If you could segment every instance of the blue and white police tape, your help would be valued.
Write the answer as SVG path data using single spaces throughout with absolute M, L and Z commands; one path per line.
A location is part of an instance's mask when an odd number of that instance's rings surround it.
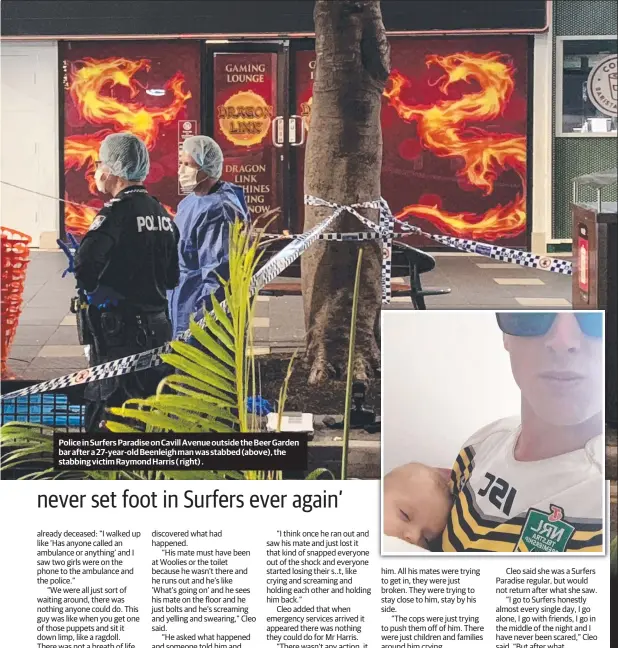
M 382 199 L 349 205 L 342 205 L 311 196 L 305 196 L 305 204 L 315 206 L 332 208 L 333 212 L 330 216 L 309 231 L 300 235 L 286 236 L 274 235 L 278 239 L 291 239 L 290 243 L 276 254 L 254 275 L 251 286 L 251 295 L 256 294 L 297 259 L 317 240 L 340 241 L 358 241 L 381 240 L 383 245 L 382 285 L 383 291 L 383 303 L 389 303 L 391 291 L 391 252 L 392 240 L 413 234 L 417 234 L 451 247 L 502 261 L 568 275 L 572 274 L 572 265 L 569 261 L 544 257 L 527 252 L 454 237 L 426 233 L 419 228 L 401 222 L 394 218 L 386 201 Z M 0 396 L 0 400 L 15 398 L 29 394 L 46 392 L 97 381 L 153 368 L 161 364 L 161 355 L 170 352 L 171 346 L 167 344 L 160 347 L 89 368 Z M 353 214 L 370 231 L 354 233 L 325 232 L 344 211 Z M 379 209 L 380 223 L 375 223 L 360 214 L 357 209 Z M 179 339 L 188 339 L 191 335 L 187 330 Z M 401 228 L 402 232 L 395 232 L 395 225 Z
M 352 233 L 328 233 L 320 235 L 318 239 L 332 241 L 364 241 L 381 239 L 383 247 L 382 283 L 382 303 L 390 303 L 391 294 L 392 240 L 412 235 L 419 235 L 446 246 L 505 262 L 565 275 L 572 275 L 572 261 L 533 254 L 529 252 L 451 236 L 427 233 L 417 226 L 413 226 L 398 220 L 393 216 L 387 202 L 383 199 L 348 206 L 343 209 L 354 216 L 371 231 Z M 305 205 L 328 207 L 341 210 L 343 206 L 311 196 L 305 196 Z M 379 209 L 381 221 L 377 224 L 358 213 L 357 208 L 368 208 Z M 288 236 L 284 237 L 273 235 L 269 238 L 295 238 Z M 401 228 L 400 232 L 395 232 L 395 226 Z
M 394 231 L 394 224 L 391 224 L 392 217 L 386 203 L 383 199 L 343 206 L 314 196 L 305 195 L 304 200 L 306 205 L 318 207 L 328 207 L 340 211 L 345 211 L 353 215 L 363 224 L 375 235 L 382 240 L 382 303 L 390 303 L 391 295 L 392 242 Z M 357 211 L 359 209 L 378 209 L 380 214 L 380 220 L 378 224 L 363 216 Z M 369 240 L 366 236 L 358 240 Z
M 522 250 L 513 249 L 486 243 L 456 237 L 426 233 L 418 227 L 408 225 L 394 218 L 391 213 L 388 204 L 384 200 L 384 209 L 388 210 L 391 220 L 398 224 L 403 233 L 418 234 L 447 246 L 505 262 L 566 275 L 572 275 L 572 262 L 567 260 L 538 255 Z
M 406 231 L 392 233 L 392 239 L 404 238 L 413 235 L 420 235 L 437 241 L 447 246 L 495 259 L 543 270 L 566 275 L 572 275 L 572 263 L 567 260 L 537 255 L 528 252 L 470 240 L 443 235 L 429 234 L 414 226 L 410 226 L 395 219 L 395 223 L 406 227 Z M 380 240 L 384 237 L 379 233 L 369 232 L 347 232 L 343 233 L 327 233 L 320 236 L 318 240 L 352 242 L 375 240 Z M 263 238 L 275 240 L 295 240 L 300 235 L 292 235 L 264 234 Z
M 85 384 L 149 369 L 162 364 L 161 355 L 170 352 L 171 348 L 168 343 L 160 347 L 122 358 L 33 385 L 23 389 L 0 395 L 0 401 L 17 398 L 26 395 L 47 392 Z M 345 211 L 345 207 L 335 209 L 329 217 L 312 229 L 294 240 L 270 259 L 254 276 L 251 285 L 251 295 L 256 294 L 290 265 L 309 247 L 313 244 L 326 229 L 331 226 L 340 214 Z M 187 339 L 191 336 L 187 330 L 179 339 Z

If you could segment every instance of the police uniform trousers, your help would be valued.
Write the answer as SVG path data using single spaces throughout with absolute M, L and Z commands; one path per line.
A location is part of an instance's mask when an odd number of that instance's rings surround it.
M 124 307 L 114 307 L 102 311 L 91 305 L 88 309 L 88 322 L 92 340 L 90 356 L 90 367 L 159 347 L 171 340 L 172 334 L 171 324 L 166 311 L 150 312 L 137 311 Z M 160 381 L 174 370 L 163 364 L 154 368 L 89 383 L 85 388 L 84 397 L 86 401 L 85 427 L 87 432 L 105 431 L 104 421 L 109 417 L 105 410 L 110 407 L 121 407 L 129 398 L 143 398 L 154 395 Z M 134 420 L 126 420 L 127 425 L 135 424 Z

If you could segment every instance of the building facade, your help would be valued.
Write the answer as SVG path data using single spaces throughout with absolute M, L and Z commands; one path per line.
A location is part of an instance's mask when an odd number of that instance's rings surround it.
M 603 0 L 587 3 L 570 0 L 554 3 L 552 36 L 554 57 L 553 76 L 554 123 L 553 152 L 552 228 L 548 242 L 571 244 L 571 204 L 573 179 L 586 174 L 617 167 L 616 114 L 617 84 L 617 15 L 615 2 Z M 616 200 L 616 186 L 606 189 L 604 200 Z M 601 87 L 600 93 L 591 84 L 595 79 L 595 69 L 599 69 L 597 79 Z M 594 197 L 581 196 L 585 199 Z
M 142 2 L 123 3 L 124 15 L 101 14 L 101 3 L 77 2 L 36 3 L 2 2 L 2 177 L 3 223 L 32 236 L 34 246 L 55 247 L 55 239 L 67 231 L 82 235 L 102 202 L 92 180 L 99 143 L 108 132 L 131 130 L 147 141 L 153 163 L 147 186 L 173 213 L 183 196 L 177 181 L 177 152 L 184 139 L 198 132 L 212 135 L 225 153 L 224 177 L 243 186 L 254 216 L 278 209 L 277 230 L 303 231 L 303 149 L 311 126 L 311 99 L 315 62 L 311 0 L 282 3 L 229 1 L 221 3 L 161 2 L 154 13 Z M 391 45 L 393 72 L 385 94 L 382 115 L 384 142 L 382 192 L 394 212 L 426 230 L 542 252 L 569 240 L 570 178 L 611 165 L 612 145 L 615 154 L 615 126 L 602 134 L 588 131 L 564 137 L 555 130 L 559 85 L 557 62 L 561 35 L 604 36 L 596 43 L 605 48 L 616 23 L 610 19 L 610 2 L 568 2 L 520 1 L 487 4 L 477 0 L 459 0 L 450 12 L 434 3 L 382 1 L 383 14 Z M 597 15 L 576 21 L 571 13 L 580 8 Z M 65 11 L 73 11 L 68 33 Z M 594 129 L 603 121 L 592 112 Z M 175 9 L 166 15 L 163 6 Z

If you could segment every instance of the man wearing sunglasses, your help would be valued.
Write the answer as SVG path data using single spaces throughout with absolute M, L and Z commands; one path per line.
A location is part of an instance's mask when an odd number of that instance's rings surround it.
M 441 551 L 526 552 L 586 552 L 602 550 L 603 478 L 602 408 L 603 404 L 603 325 L 602 312 L 526 313 L 497 313 L 498 324 L 503 333 L 504 347 L 509 354 L 513 376 L 521 391 L 521 417 L 499 420 L 482 429 L 466 442 L 453 466 L 450 481 L 453 505 L 441 542 Z

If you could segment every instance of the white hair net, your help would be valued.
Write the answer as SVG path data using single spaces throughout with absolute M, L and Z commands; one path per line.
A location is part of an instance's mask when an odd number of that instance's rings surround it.
M 140 182 L 147 177 L 150 167 L 150 163 L 148 151 L 143 141 L 131 133 L 118 133 L 108 135 L 101 144 L 99 152 L 100 161 L 107 167 L 112 175 L 131 181 Z
M 207 136 L 193 136 L 185 140 L 183 144 L 183 151 L 189 154 L 206 174 L 211 178 L 215 180 L 219 180 L 222 174 L 223 166 L 223 154 L 219 145 L 211 138 Z

